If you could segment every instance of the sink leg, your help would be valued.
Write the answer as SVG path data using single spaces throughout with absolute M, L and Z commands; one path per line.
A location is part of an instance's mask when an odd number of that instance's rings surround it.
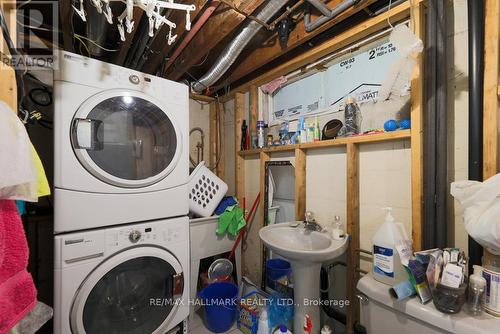
M 319 305 L 320 297 L 320 276 L 321 264 L 317 263 L 298 262 L 292 261 L 291 263 L 294 282 L 294 301 L 295 305 L 294 310 L 294 333 L 302 333 L 305 315 L 309 315 L 311 318 L 313 326 L 312 333 L 320 333 L 320 309 Z

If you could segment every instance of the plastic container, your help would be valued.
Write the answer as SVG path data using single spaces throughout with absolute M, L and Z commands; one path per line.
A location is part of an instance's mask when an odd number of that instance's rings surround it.
M 326 325 L 324 326 L 323 326 L 321 330 L 321 334 L 332 334 L 333 332 L 332 328 L 330 326 Z
M 277 258 L 275 259 L 271 259 L 267 260 L 266 265 L 266 269 L 268 279 L 275 281 L 285 276 L 288 276 L 291 272 L 291 263 L 283 259 Z
M 259 148 L 263 148 L 265 144 L 265 136 L 264 131 L 265 125 L 263 120 L 258 120 L 257 123 L 257 134 L 258 142 L 257 147 Z
M 257 334 L 259 330 L 261 316 L 263 316 L 262 313 L 265 308 L 263 305 L 265 304 L 268 297 L 262 294 L 258 291 L 253 291 L 250 293 L 244 294 L 240 301 L 238 309 L 238 328 L 242 333 L 247 334 Z M 266 313 L 265 317 L 268 318 L 266 309 Z M 266 333 L 269 334 L 270 330 Z
M 471 314 L 475 316 L 482 314 L 483 308 L 484 297 L 487 281 L 482 275 L 483 268 L 474 264 L 474 273 L 469 276 L 468 301 L 468 309 Z
M 209 285 L 206 288 L 199 292 L 199 296 L 203 301 L 205 317 L 205 326 L 211 331 L 215 333 L 225 333 L 231 328 L 236 319 L 237 313 L 237 306 L 238 288 L 235 284 L 228 282 L 217 282 Z
M 270 330 L 269 326 L 267 310 L 266 308 L 262 308 L 262 309 L 259 315 L 258 328 L 257 334 L 270 334 Z
M 190 176 L 189 187 L 189 211 L 201 217 L 210 217 L 213 213 L 225 195 L 228 189 L 227 184 L 205 166 L 205 162 L 203 160 L 195 169 Z
M 500 256 L 492 254 L 485 250 L 484 255 L 482 260 L 483 268 L 482 276 L 486 279 L 486 288 L 484 304 L 484 308 L 486 312 L 497 317 L 500 317 Z
M 388 207 L 385 221 L 375 234 L 372 240 L 373 248 L 373 277 L 379 282 L 393 286 L 408 279 L 408 275 L 401 262 L 396 246 L 403 241 L 408 239 L 408 235 L 402 223 L 396 222 L 392 214 L 392 208 Z
M 465 283 L 461 284 L 459 288 L 452 288 L 438 283 L 433 293 L 433 301 L 436 308 L 443 313 L 452 314 L 458 313 L 461 309 L 466 300 L 466 294 L 467 284 Z
M 292 334 L 292 332 L 288 330 L 286 326 L 284 325 L 280 325 L 280 327 L 274 331 L 274 334 Z

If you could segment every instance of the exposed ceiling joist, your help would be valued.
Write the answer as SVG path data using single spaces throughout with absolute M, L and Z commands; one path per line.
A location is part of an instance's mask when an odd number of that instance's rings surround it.
M 177 27 L 175 32 L 178 36 L 178 37 L 174 45 L 169 46 L 165 38 L 166 34 L 168 34 L 168 27 L 163 26 L 153 39 L 151 43 L 148 51 L 150 55 L 148 60 L 140 70 L 147 73 L 154 73 L 158 69 L 167 53 L 178 45 L 186 31 L 185 28 L 185 13 L 176 10 L 172 15 L 171 21 L 176 23 Z M 196 6 L 196 10 L 191 13 L 191 17 L 194 19 L 203 8 L 207 4 L 208 0 L 195 0 L 191 2 Z
M 314 37 L 329 29 L 338 23 L 376 2 L 378 0 L 368 0 L 360 2 L 360 4 L 347 10 L 310 33 L 306 32 L 304 24 L 302 20 L 298 23 L 294 30 L 290 33 L 287 48 L 283 49 L 280 44 L 272 41 L 277 38 L 274 34 L 269 40 L 264 43 L 264 47 L 257 48 L 250 52 L 245 58 L 241 60 L 228 77 L 226 81 L 231 83 L 236 81 L 255 71 L 265 65 L 308 41 Z M 332 8 L 339 4 L 343 0 L 331 0 L 326 3 Z M 311 15 L 313 20 L 317 19 Z
M 133 40 L 138 29 L 138 26 L 141 21 L 144 11 L 138 7 L 134 7 L 133 20 L 135 23 L 135 27 L 130 34 L 125 34 L 126 40 L 122 45 L 119 52 L 118 52 L 113 60 L 114 63 L 118 65 L 123 66 L 127 56 L 128 52 L 130 51 Z
M 355 25 L 333 37 L 327 41 L 310 49 L 299 56 L 285 61 L 271 70 L 256 78 L 250 80 L 237 87 L 224 97 L 223 103 L 233 98 L 235 93 L 241 93 L 246 91 L 253 85 L 259 86 L 276 78 L 299 69 L 347 46 L 382 30 L 387 28 L 389 20 L 394 23 L 407 19 L 410 15 L 410 7 L 418 5 L 426 0 L 414 0 L 412 5 L 407 1 L 392 8 L 388 11 L 375 16 Z
M 237 14 L 231 9 L 228 9 L 223 3 L 219 8 L 212 16 L 209 20 L 207 25 L 202 29 L 197 34 L 171 67 L 164 75 L 172 80 L 178 80 L 194 65 L 200 62 L 203 57 L 237 27 L 241 22 L 245 20 L 245 16 Z M 255 0 L 251 1 L 238 1 L 241 3 L 238 7 L 242 11 L 248 14 L 252 14 L 265 0 Z M 234 5 L 237 5 L 236 0 Z

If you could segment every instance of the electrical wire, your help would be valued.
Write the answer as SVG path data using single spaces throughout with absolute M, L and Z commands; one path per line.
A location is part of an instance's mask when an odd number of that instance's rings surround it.
M 78 38 L 80 38 L 88 41 L 99 48 L 105 51 L 112 52 L 117 52 L 121 50 L 119 49 L 109 49 L 102 46 L 98 44 L 98 43 L 91 39 L 87 37 L 80 35 L 76 33 L 73 34 L 73 35 Z
M 390 17 L 389 13 L 391 9 L 392 4 L 392 0 L 389 0 L 389 3 L 387 12 L 388 14 L 387 19 L 388 25 L 392 28 L 390 29 L 394 29 L 394 27 L 390 21 Z

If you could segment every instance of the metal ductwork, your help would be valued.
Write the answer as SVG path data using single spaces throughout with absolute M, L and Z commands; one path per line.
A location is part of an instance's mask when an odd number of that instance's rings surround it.
M 332 9 L 330 10 L 325 4 L 322 0 L 305 0 L 310 4 L 320 11 L 324 15 L 315 20 L 316 21 L 311 22 L 310 17 L 310 12 L 307 8 L 304 17 L 304 23 L 306 32 L 311 32 L 313 31 L 328 21 L 334 18 L 349 8 L 357 4 L 361 0 L 345 0 Z
M 200 79 L 192 84 L 193 91 L 200 92 L 217 82 L 236 60 L 237 58 L 252 39 L 263 26 L 255 21 L 251 20 L 244 26 L 242 30 L 228 46 L 224 50 L 210 70 Z M 288 0 L 269 0 L 267 4 L 262 8 L 256 17 L 262 21 L 267 22 L 282 8 L 290 1 Z

